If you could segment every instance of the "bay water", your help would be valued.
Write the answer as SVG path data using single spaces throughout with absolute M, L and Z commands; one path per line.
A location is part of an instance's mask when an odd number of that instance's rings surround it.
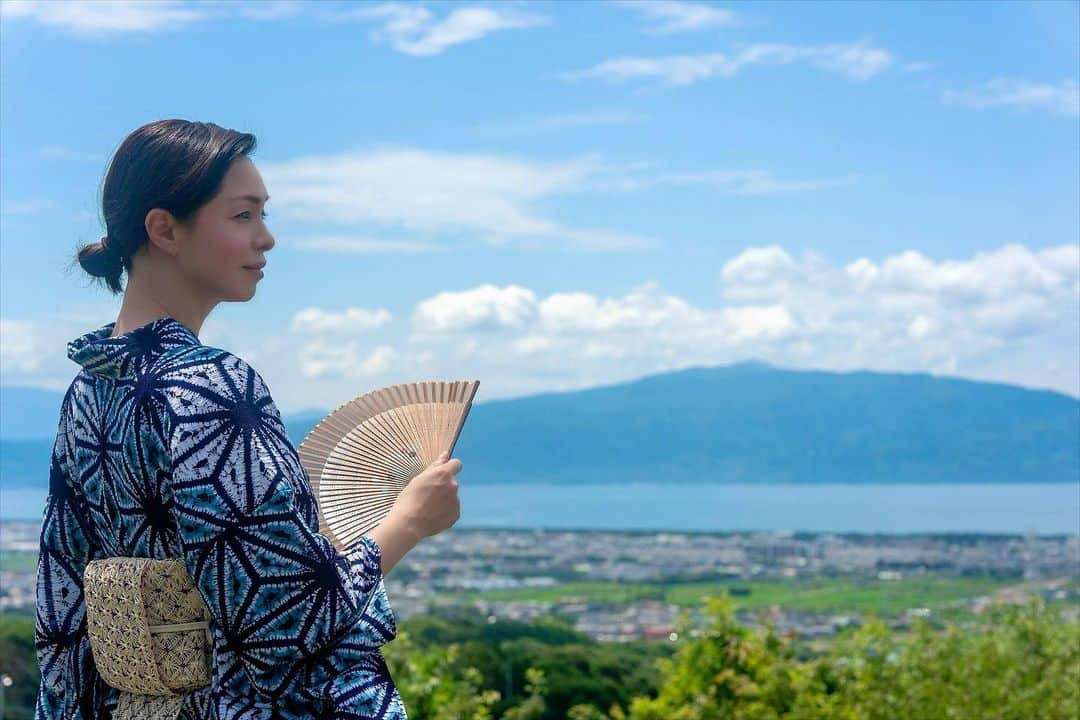
M 904 484 L 882 485 L 822 484 L 665 484 L 661 483 L 597 484 L 498 484 L 470 485 L 465 475 L 459 476 L 462 513 L 456 527 L 698 531 L 779 531 L 905 533 L 938 532 L 1080 534 L 1080 480 L 1076 483 L 1030 484 Z M 47 493 L 46 489 L 0 488 L 0 519 L 40 519 Z

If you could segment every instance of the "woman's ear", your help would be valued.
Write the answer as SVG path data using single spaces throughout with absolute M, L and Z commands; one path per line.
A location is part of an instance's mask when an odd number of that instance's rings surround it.
M 169 255 L 175 257 L 179 251 L 179 243 L 178 230 L 183 233 L 179 223 L 170 212 L 161 208 L 153 208 L 148 212 L 144 223 L 149 242 Z

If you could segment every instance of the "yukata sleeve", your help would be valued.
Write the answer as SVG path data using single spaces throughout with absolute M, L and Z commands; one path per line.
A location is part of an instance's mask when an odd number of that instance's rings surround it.
M 381 574 L 381 550 L 374 540 L 364 535 L 340 553 L 318 530 L 317 513 L 308 478 L 263 378 L 245 361 L 228 352 L 203 346 L 171 372 L 166 385 L 168 446 L 172 457 L 173 508 L 185 564 L 203 597 L 224 640 L 224 651 L 239 661 L 256 692 L 272 700 L 293 689 L 320 700 L 327 682 L 324 659 L 346 634 L 349 648 L 368 653 L 395 638 L 396 628 Z
M 91 539 L 85 496 L 77 490 L 65 414 L 71 398 L 70 391 L 61 407 L 61 418 L 49 463 L 49 490 L 43 513 L 36 578 L 35 648 L 40 671 L 40 681 L 34 716 L 36 720 L 96 716 L 100 686 L 86 628 L 86 609 L 83 591 L 83 573 L 89 561 L 100 555 Z

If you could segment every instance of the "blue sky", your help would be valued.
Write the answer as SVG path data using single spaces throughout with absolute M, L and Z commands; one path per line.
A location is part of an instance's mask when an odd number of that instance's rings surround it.
M 784 367 L 934 373 L 1080 394 L 1080 4 L 1074 2 L 968 3 L 792 3 L 596 2 L 592 3 L 58 2 L 0 4 L 0 384 L 65 388 L 77 369 L 63 353 L 67 339 L 115 319 L 120 302 L 67 264 L 77 246 L 102 236 L 98 196 L 111 154 L 127 134 L 145 122 L 172 117 L 208 121 L 258 135 L 253 157 L 272 197 L 266 208 L 277 242 L 253 301 L 219 306 L 202 328 L 201 341 L 232 350 L 259 368 L 284 411 L 331 407 L 378 386 L 414 380 L 480 378 L 478 400 L 614 383 L 665 370 L 759 358 Z

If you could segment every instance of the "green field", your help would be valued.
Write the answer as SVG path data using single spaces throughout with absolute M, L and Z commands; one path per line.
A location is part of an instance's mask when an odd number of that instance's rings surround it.
M 774 605 L 790 610 L 844 612 L 866 612 L 872 610 L 883 616 L 897 615 L 912 607 L 940 608 L 954 601 L 985 595 L 1005 586 L 1016 584 L 1015 580 L 981 577 L 963 578 L 923 576 L 898 580 L 815 579 L 800 581 L 763 580 L 709 583 L 643 584 L 626 584 L 611 582 L 589 582 L 569 583 L 549 588 L 536 588 L 460 593 L 454 596 L 461 599 L 557 601 L 577 597 L 593 602 L 628 603 L 644 599 L 652 599 L 687 607 L 700 606 L 706 596 L 718 595 L 728 590 L 747 591 L 746 595 L 736 594 L 732 596 L 736 609 L 766 609 Z
M 736 609 L 763 610 L 775 605 L 788 610 L 846 613 L 862 613 L 873 611 L 884 617 L 895 616 L 910 608 L 944 609 L 952 602 L 989 594 L 998 589 L 1017 584 L 1017 580 L 986 577 L 958 577 L 930 576 L 907 577 L 899 580 L 859 580 L 847 578 L 818 578 L 803 580 L 764 580 L 666 584 L 599 582 L 570 582 L 553 587 L 455 593 L 450 596 L 463 600 L 567 601 L 575 597 L 591 602 L 627 604 L 646 599 L 675 604 L 685 608 L 701 606 L 704 598 L 730 590 Z M 33 572 L 36 568 L 36 552 L 0 552 L 0 571 Z
M 36 571 L 38 553 L 33 551 L 0 551 L 0 571 Z

